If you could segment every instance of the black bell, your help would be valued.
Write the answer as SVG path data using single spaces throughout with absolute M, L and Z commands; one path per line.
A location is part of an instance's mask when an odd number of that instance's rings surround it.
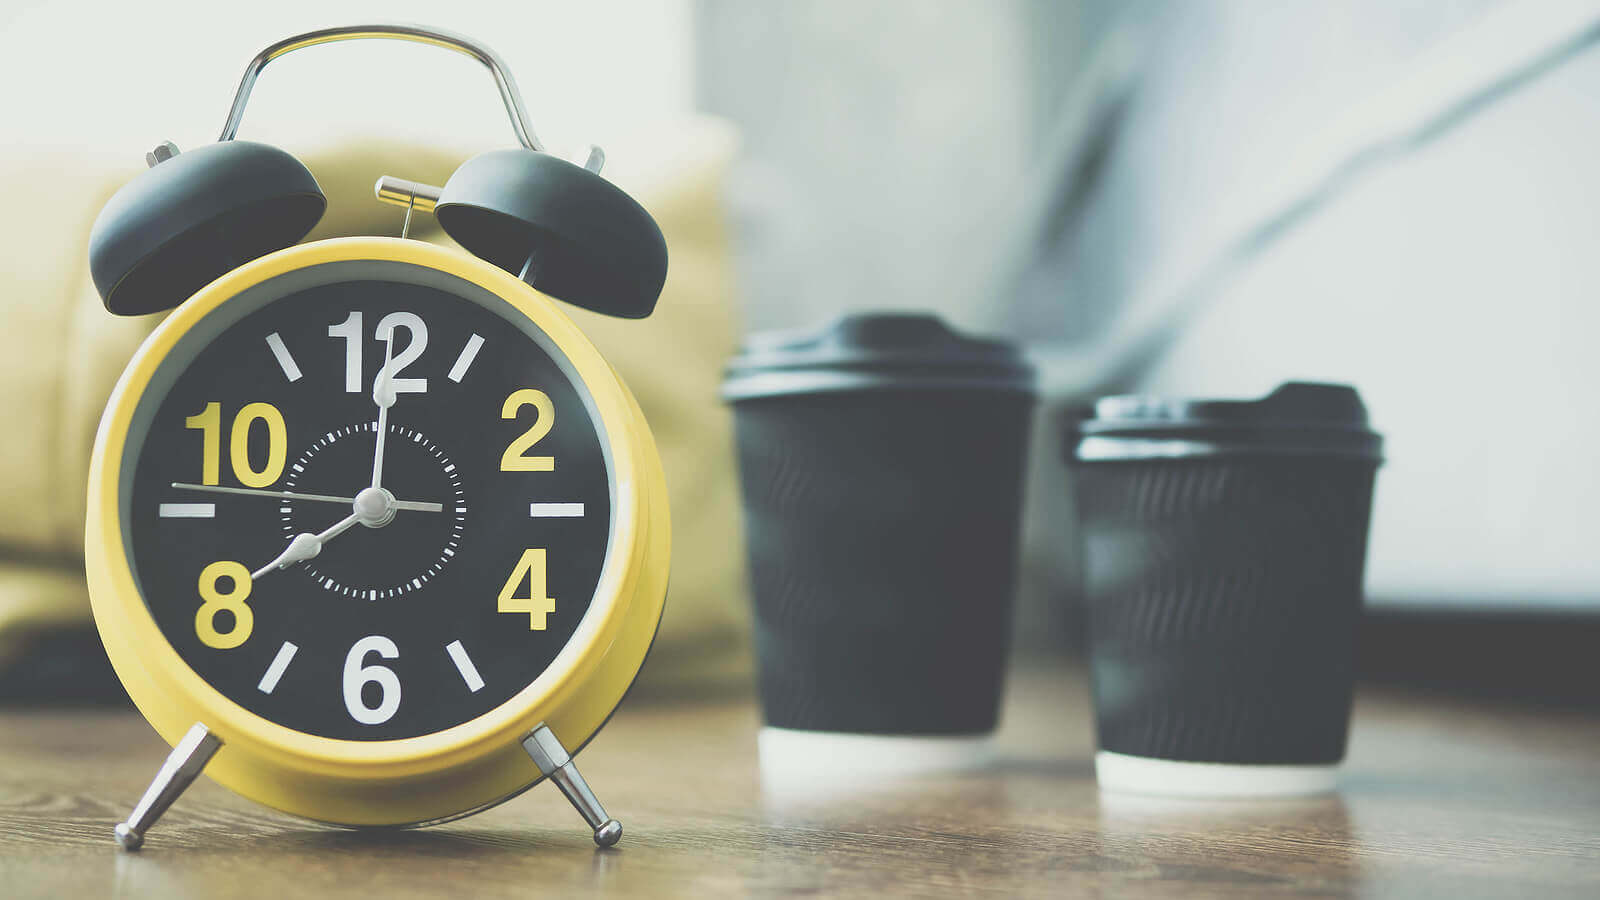
M 458 168 L 443 188 L 434 214 L 445 231 L 468 251 L 516 275 L 543 293 L 595 312 L 627 318 L 643 318 L 652 313 L 666 276 L 667 254 L 664 238 L 650 214 L 627 194 L 594 172 L 546 153 L 522 149 L 492 151 L 474 157 Z
M 170 157 L 134 179 L 113 196 L 96 219 L 89 238 L 90 273 L 108 310 L 119 315 L 141 315 L 175 307 L 213 279 L 251 260 L 296 243 L 318 222 L 327 200 L 310 172 L 295 157 L 270 145 L 241 141 L 223 141 Z

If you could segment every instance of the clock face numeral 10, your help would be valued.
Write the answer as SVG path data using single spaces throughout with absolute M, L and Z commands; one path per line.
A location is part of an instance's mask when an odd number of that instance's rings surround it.
M 547 596 L 547 556 L 545 548 L 525 550 L 499 593 L 497 610 L 502 613 L 528 613 L 530 630 L 545 630 L 547 626 L 546 616 L 555 612 L 555 599 Z M 515 596 L 526 578 L 530 593 L 525 597 Z
M 276 482 L 281 475 L 286 461 L 288 444 L 285 421 L 278 409 L 268 403 L 254 402 L 243 405 L 234 418 L 230 432 L 229 453 L 232 469 L 237 480 L 248 487 L 261 488 Z M 202 431 L 202 485 L 218 485 L 220 476 L 221 406 L 219 402 L 209 402 L 200 413 L 185 418 L 185 428 Z M 268 436 L 268 454 L 262 469 L 255 468 L 249 456 L 249 435 L 257 420 L 265 424 Z

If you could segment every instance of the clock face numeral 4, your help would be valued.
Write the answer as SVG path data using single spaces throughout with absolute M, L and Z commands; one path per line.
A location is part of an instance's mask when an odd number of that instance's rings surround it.
M 260 488 L 273 484 L 281 475 L 286 462 L 288 442 L 284 418 L 277 408 L 265 402 L 252 402 L 241 407 L 233 420 L 230 433 L 229 456 L 235 478 L 247 487 Z M 221 404 L 210 401 L 201 412 L 184 419 L 185 428 L 202 431 L 202 484 L 215 486 L 219 483 L 221 448 Z M 264 423 L 268 437 L 268 452 L 264 465 L 257 470 L 249 455 L 249 439 L 252 428 L 257 422 Z
M 502 455 L 500 467 L 502 471 L 554 471 L 554 456 L 529 456 L 525 453 L 535 444 L 548 435 L 553 426 L 554 410 L 553 402 L 545 392 L 529 388 L 523 388 L 514 392 L 507 397 L 503 405 L 501 414 L 503 419 L 516 419 L 523 406 L 534 406 L 535 418 L 526 431 L 511 442 Z
M 423 319 L 414 313 L 401 311 L 391 313 L 380 319 L 373 335 L 377 341 L 393 342 L 396 328 L 404 329 L 409 337 L 406 346 L 394 348 L 388 367 L 395 393 L 426 393 L 428 389 L 427 379 L 418 377 L 401 377 L 400 372 L 418 359 L 426 348 L 428 341 L 428 329 Z M 361 392 L 367 388 L 362 379 L 363 365 L 363 314 L 358 311 L 351 311 L 343 322 L 328 326 L 328 336 L 344 339 L 346 346 L 344 391 L 351 393 Z
M 214 649 L 232 649 L 244 644 L 253 630 L 254 618 L 252 610 L 246 603 L 252 588 L 250 573 L 243 564 L 232 561 L 218 561 L 206 566 L 200 575 L 198 589 L 203 602 L 195 616 L 195 631 L 202 643 Z M 218 614 L 224 612 L 231 614 L 232 622 L 227 631 L 217 629 Z M 219 582 L 225 578 L 232 582 L 227 592 L 219 591 Z
M 499 594 L 497 610 L 502 613 L 528 613 L 530 630 L 545 630 L 547 626 L 547 616 L 555 611 L 555 599 L 547 596 L 547 568 L 546 549 L 525 549 Z M 525 579 L 528 583 L 529 593 L 524 597 L 517 597 L 516 593 L 522 586 Z

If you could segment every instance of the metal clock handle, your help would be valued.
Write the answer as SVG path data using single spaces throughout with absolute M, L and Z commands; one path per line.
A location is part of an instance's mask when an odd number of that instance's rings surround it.
M 516 83 L 504 61 L 493 50 L 457 33 L 418 25 L 391 23 L 335 27 L 308 32 L 281 40 L 260 51 L 249 63 L 242 77 L 219 141 L 233 141 L 241 123 L 252 89 L 260 73 L 269 62 L 293 51 L 320 44 L 359 39 L 383 39 L 409 41 L 442 47 L 462 53 L 482 63 L 492 74 L 518 140 L 522 146 L 530 150 L 543 151 L 544 147 L 532 130 Z

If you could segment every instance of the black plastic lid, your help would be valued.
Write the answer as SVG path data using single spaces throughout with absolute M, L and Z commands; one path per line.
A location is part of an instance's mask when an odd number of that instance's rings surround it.
M 134 178 L 109 200 L 90 229 L 89 252 L 91 276 L 108 310 L 118 315 L 142 315 L 175 307 L 217 277 L 252 260 L 296 243 L 318 222 L 327 203 L 317 183 L 305 166 L 280 148 L 246 141 L 224 141 L 177 154 Z
M 1369 427 L 1366 409 L 1355 389 L 1345 385 L 1287 382 L 1259 400 L 1169 399 L 1135 395 L 1106 397 L 1068 422 L 1065 437 L 1069 457 L 1081 462 L 1236 455 L 1330 455 L 1380 461 L 1383 438 Z
M 727 365 L 722 391 L 723 398 L 733 401 L 784 395 L 893 388 L 970 388 L 1029 393 L 1033 392 L 1033 370 L 1014 345 L 1001 341 L 968 337 L 953 331 L 935 315 L 918 313 L 870 313 L 842 317 L 819 329 L 770 332 L 749 336 L 740 354 Z

